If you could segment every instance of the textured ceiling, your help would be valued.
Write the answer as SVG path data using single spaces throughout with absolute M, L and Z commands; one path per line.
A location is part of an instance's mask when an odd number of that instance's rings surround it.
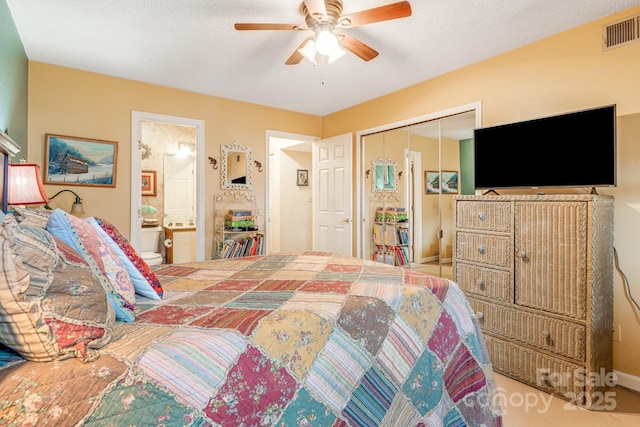
M 350 53 L 327 66 L 314 66 L 306 61 L 292 67 L 283 63 L 310 33 L 299 31 L 235 31 L 233 25 L 237 22 L 255 22 L 304 24 L 299 0 L 6 0 L 29 59 L 69 67 L 206 94 L 318 115 L 325 115 L 392 92 L 638 4 L 638 0 L 410 0 L 413 12 L 411 17 L 362 26 L 349 30 L 350 34 L 377 50 L 380 56 L 367 63 Z M 344 15 L 394 2 L 396 0 L 344 0 Z

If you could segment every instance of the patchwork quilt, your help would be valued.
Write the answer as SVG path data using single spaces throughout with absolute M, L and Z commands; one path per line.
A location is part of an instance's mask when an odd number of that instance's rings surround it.
M 77 358 L 43 363 L 26 361 L 8 349 L 0 350 L 0 425 L 41 426 L 328 426 L 501 426 L 500 410 L 493 397 L 496 388 L 489 359 L 477 321 L 459 287 L 451 281 L 396 267 L 332 254 L 306 252 L 160 266 L 154 270 L 165 292 L 161 301 L 137 297 L 134 322 L 117 322 L 110 343 L 100 349 L 100 358 L 84 363 Z

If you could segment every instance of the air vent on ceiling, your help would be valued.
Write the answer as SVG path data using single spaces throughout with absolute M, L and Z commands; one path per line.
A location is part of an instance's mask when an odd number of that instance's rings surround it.
M 640 40 L 640 15 L 638 15 L 603 26 L 603 50 L 605 51 L 635 42 Z

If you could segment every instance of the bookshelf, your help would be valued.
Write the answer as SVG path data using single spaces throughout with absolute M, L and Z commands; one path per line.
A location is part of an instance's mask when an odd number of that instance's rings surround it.
M 409 244 L 410 242 L 408 217 L 405 208 L 389 207 L 378 207 L 374 214 L 374 219 L 372 227 L 372 246 L 373 250 L 372 259 L 375 261 L 391 265 L 402 266 L 408 266 L 410 263 Z
M 214 228 L 215 232 L 214 245 L 214 255 L 215 259 L 236 258 L 258 255 L 262 255 L 264 251 L 264 235 L 261 231 L 255 207 L 255 196 L 244 192 L 230 191 L 214 197 Z

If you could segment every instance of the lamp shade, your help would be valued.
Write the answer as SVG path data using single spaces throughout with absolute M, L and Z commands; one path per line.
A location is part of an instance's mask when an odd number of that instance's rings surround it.
M 40 167 L 36 164 L 10 164 L 8 172 L 8 197 L 7 201 L 8 205 L 18 205 L 45 204 L 49 201 L 45 193 L 40 175 Z

